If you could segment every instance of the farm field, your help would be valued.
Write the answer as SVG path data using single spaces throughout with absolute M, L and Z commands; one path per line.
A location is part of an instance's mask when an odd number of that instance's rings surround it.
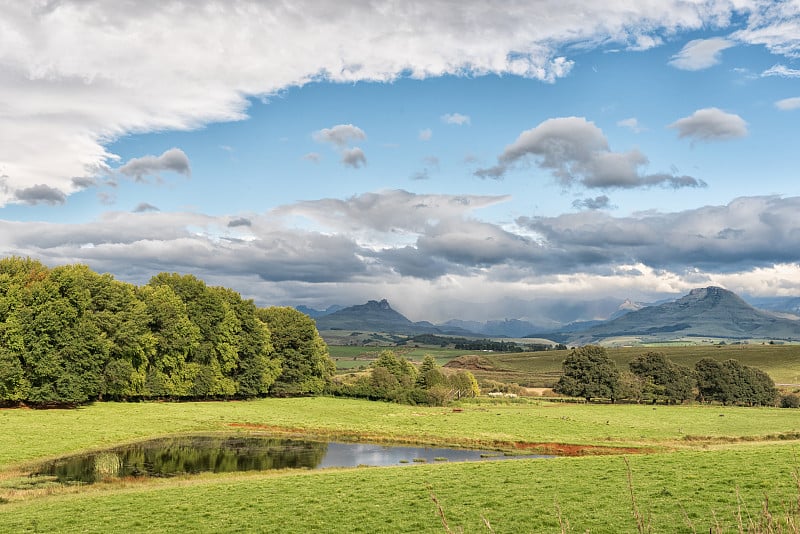
M 339 346 L 329 345 L 329 353 L 339 371 L 344 371 L 358 368 L 362 366 L 367 367 L 378 355 L 382 350 L 391 350 L 405 358 L 414 361 L 421 361 L 427 353 L 433 356 L 440 366 L 459 356 L 473 354 L 473 351 L 435 347 L 381 346 Z
M 627 369 L 629 362 L 637 356 L 651 351 L 662 352 L 672 361 L 691 368 L 700 359 L 710 357 L 719 360 L 735 359 L 746 365 L 759 368 L 771 376 L 777 384 L 800 384 L 800 345 L 749 345 L 650 346 L 644 347 L 607 347 L 608 354 L 619 369 Z M 546 351 L 544 352 L 510 353 L 474 353 L 467 362 L 467 367 L 479 381 L 488 379 L 530 387 L 550 387 L 557 381 L 561 371 L 561 363 L 569 351 Z
M 466 532 L 487 532 L 482 515 L 496 532 L 559 532 L 558 511 L 574 532 L 636 532 L 624 458 L 629 459 L 637 507 L 651 520 L 654 532 L 705 532 L 715 524 L 734 532 L 738 513 L 759 521 L 762 498 L 768 494 L 776 517 L 799 495 L 793 475 L 800 446 L 800 417 L 795 409 L 704 406 L 582 405 L 529 400 L 512 402 L 482 400 L 444 409 L 332 398 L 301 398 L 227 402 L 183 403 L 99 403 L 74 410 L 0 409 L 0 532 L 175 532 L 280 532 L 295 531 L 354 532 L 445 532 L 431 495 L 436 495 L 451 528 L 461 527 Z M 76 489 L 25 490 L 24 465 L 41 459 L 163 435 L 198 432 L 271 432 L 379 442 L 409 442 L 511 449 L 561 444 L 625 447 L 624 454 L 534 460 L 312 471 L 218 475 L 102 484 Z

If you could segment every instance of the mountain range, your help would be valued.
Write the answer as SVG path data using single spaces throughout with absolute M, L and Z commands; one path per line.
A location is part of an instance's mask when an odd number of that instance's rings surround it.
M 704 337 L 734 339 L 752 339 L 800 340 L 800 319 L 786 311 L 785 307 L 800 304 L 800 299 L 787 299 L 777 307 L 780 312 L 757 309 L 732 292 L 719 287 L 697 288 L 677 300 L 648 305 L 627 300 L 605 321 L 578 321 L 555 328 L 545 329 L 518 319 L 485 322 L 453 320 L 438 325 L 425 321 L 413 322 L 392 308 L 385 299 L 348 307 L 330 307 L 324 312 L 302 307 L 297 309 L 316 318 L 318 330 L 345 330 L 383 332 L 412 335 L 426 333 L 466 336 L 505 337 L 541 337 L 572 344 L 583 344 L 616 337 L 634 337 L 660 340 L 687 337 Z

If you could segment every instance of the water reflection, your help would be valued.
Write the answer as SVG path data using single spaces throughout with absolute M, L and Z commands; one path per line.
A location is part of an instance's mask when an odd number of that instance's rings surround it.
M 160 477 L 207 472 L 229 472 L 294 468 L 319 469 L 331 467 L 384 466 L 443 461 L 467 461 L 516 458 L 502 456 L 495 452 L 443 448 L 392 446 L 357 443 L 342 443 L 250 436 L 246 437 L 185 436 L 152 440 L 95 453 L 64 458 L 43 464 L 31 476 L 55 476 L 59 482 L 79 482 L 90 483 L 124 477 Z

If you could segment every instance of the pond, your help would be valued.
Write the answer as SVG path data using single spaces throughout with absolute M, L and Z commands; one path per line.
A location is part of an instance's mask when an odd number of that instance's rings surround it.
M 34 470 L 30 476 L 51 476 L 62 482 L 76 482 L 89 483 L 126 477 L 165 477 L 206 472 L 214 473 L 282 469 L 319 469 L 335 467 L 410 465 L 429 462 L 495 460 L 526 458 L 550 458 L 543 455 L 507 456 L 495 451 L 486 451 L 424 447 L 392 446 L 374 444 L 327 442 L 255 436 L 216 436 L 200 435 L 156 439 L 83 455 L 71 456 L 45 463 Z

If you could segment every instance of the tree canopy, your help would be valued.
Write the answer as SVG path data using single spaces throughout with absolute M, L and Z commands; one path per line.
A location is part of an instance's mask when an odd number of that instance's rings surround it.
M 269 394 L 303 394 L 320 392 L 335 370 L 312 319 L 290 308 L 260 309 L 232 289 L 208 286 L 195 276 L 161 272 L 141 287 L 115 280 L 111 275 L 95 273 L 85 265 L 67 265 L 51 268 L 29 258 L 10 257 L 0 260 L 0 403 L 73 404 L 106 399 L 184 398 L 245 398 Z
M 561 394 L 577 397 L 582 397 L 589 401 L 593 398 L 606 398 L 614 402 L 618 397 L 619 382 L 620 374 L 604 347 L 593 345 L 587 345 L 573 350 L 562 363 L 563 375 L 555 385 L 554 391 Z

